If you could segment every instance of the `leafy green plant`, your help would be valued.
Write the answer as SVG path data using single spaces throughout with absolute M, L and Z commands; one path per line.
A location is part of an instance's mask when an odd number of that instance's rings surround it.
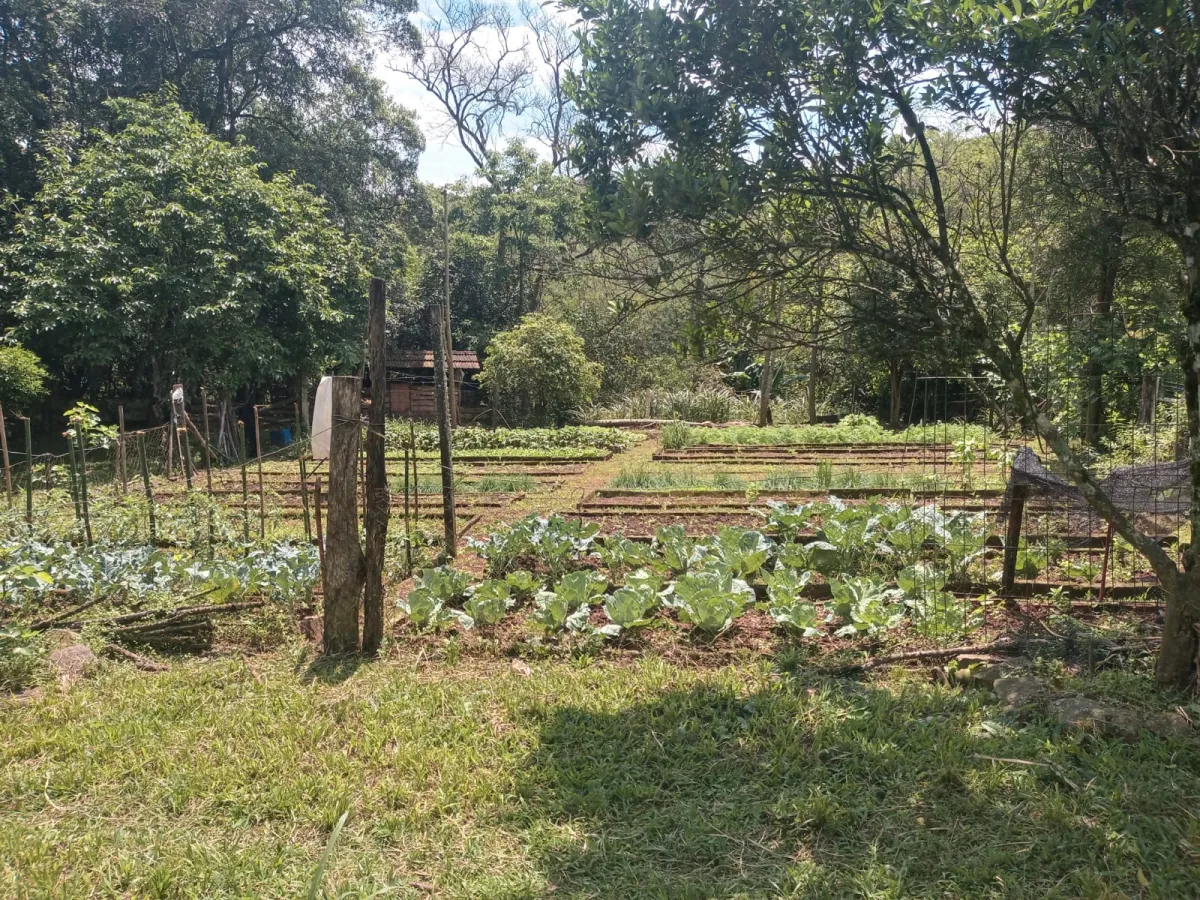
M 722 633 L 754 602 L 754 591 L 746 582 L 727 572 L 702 571 L 692 574 L 681 575 L 674 583 L 669 594 L 663 598 L 663 602 L 673 608 L 683 622 L 693 625 L 697 630 L 711 634 Z
M 448 605 L 464 595 L 471 583 L 471 576 L 467 573 L 457 571 L 451 567 L 443 565 L 435 568 L 419 569 L 413 579 L 418 587 L 428 590 L 444 604 Z
M 408 594 L 399 601 L 398 606 L 415 626 L 422 629 L 429 628 L 437 628 L 456 620 L 454 614 L 446 608 L 444 600 L 428 587 L 418 586 L 410 590 Z
M 685 449 L 691 446 L 693 442 L 693 431 L 688 425 L 682 422 L 670 422 L 662 424 L 661 433 L 662 448 L 666 450 L 676 450 Z
M 785 502 L 773 500 L 767 500 L 767 512 L 758 511 L 765 518 L 767 528 L 784 541 L 792 541 L 803 531 L 811 526 L 813 509 L 812 505 L 801 504 L 793 506 Z
M 629 573 L 626 577 L 624 582 L 625 586 L 640 589 L 644 588 L 656 594 L 662 590 L 665 579 L 656 571 L 643 568 Z
M 884 582 L 868 578 L 841 578 L 831 581 L 834 614 L 847 623 L 835 633 L 839 636 L 851 636 L 859 634 L 874 634 L 896 627 L 903 620 L 905 607 L 894 601 L 898 593 L 889 589 Z
M 41 667 L 41 642 L 38 634 L 15 626 L 0 627 L 0 691 L 17 692 L 30 685 L 35 679 Z
M 579 571 L 570 573 L 564 576 L 553 591 L 540 591 L 536 598 L 536 605 L 531 615 L 531 620 L 547 632 L 563 630 L 584 630 L 590 614 L 590 603 L 604 592 L 608 580 L 596 572 Z
M 906 595 L 905 603 L 910 609 L 913 627 L 920 634 L 927 637 L 958 637 L 969 633 L 979 628 L 983 621 L 983 613 L 966 600 L 962 600 L 950 593 L 942 591 L 930 591 L 913 596 Z
M 687 536 L 683 527 L 678 525 L 660 527 L 656 530 L 653 545 L 667 566 L 677 574 L 685 573 L 703 558 L 703 553 L 694 540 Z
M 806 636 L 819 636 L 819 614 L 816 605 L 801 598 L 802 593 L 811 581 L 812 573 L 808 571 L 798 571 L 788 568 L 778 568 L 763 579 L 767 582 L 769 602 L 768 612 L 776 622 L 788 630 Z
M 616 590 L 604 600 L 604 609 L 612 625 L 600 629 L 603 633 L 614 636 L 625 630 L 647 626 L 652 622 L 651 614 L 660 602 L 659 595 L 645 584 L 635 586 L 626 585 Z
M 758 531 L 741 529 L 733 527 L 721 527 L 707 545 L 711 561 L 731 572 L 736 577 L 749 578 L 758 572 L 766 563 L 773 545 Z
M 490 627 L 500 622 L 515 603 L 510 585 L 506 581 L 496 580 L 486 580 L 475 586 L 464 606 L 465 613 L 459 616 L 459 620 L 468 628 L 479 626 Z
M 542 586 L 542 580 L 527 570 L 518 570 L 508 573 L 505 577 L 505 581 L 509 586 L 516 599 L 523 600 L 531 598 Z
M 620 571 L 642 567 L 655 566 L 658 562 L 651 544 L 633 541 L 620 534 L 613 534 L 606 537 L 597 545 L 595 553 L 603 564 L 611 571 Z

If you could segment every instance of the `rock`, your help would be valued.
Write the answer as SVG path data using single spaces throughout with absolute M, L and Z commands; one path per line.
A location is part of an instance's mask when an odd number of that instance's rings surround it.
M 990 664 L 981 666 L 972 670 L 972 680 L 975 684 L 987 687 L 993 687 L 996 682 L 1001 679 L 1012 674 L 1010 670 L 1005 666 L 1001 664 Z
M 1024 677 L 1001 677 L 994 682 L 994 690 L 997 696 L 1006 707 L 1013 708 L 1023 706 L 1039 698 L 1044 694 L 1046 689 L 1042 682 L 1034 678 Z
M 1136 738 L 1139 733 L 1142 723 L 1138 714 L 1133 710 L 1126 707 L 1117 706 L 1079 696 L 1069 696 L 1052 701 L 1049 706 L 1050 712 L 1063 727 L 1070 729 L 1087 729 L 1102 734 L 1127 738 Z
M 1192 725 L 1189 719 L 1177 710 L 1150 715 L 1143 723 L 1145 728 L 1158 736 L 1166 738 L 1186 738 L 1191 734 Z
M 85 675 L 87 669 L 96 663 L 98 659 L 91 649 L 86 644 L 76 644 L 52 650 L 48 657 L 49 665 L 58 677 L 60 684 L 67 686 Z
M 299 631 L 306 639 L 314 643 L 320 644 L 323 640 L 323 617 L 315 615 L 311 615 L 303 618 L 298 622 Z

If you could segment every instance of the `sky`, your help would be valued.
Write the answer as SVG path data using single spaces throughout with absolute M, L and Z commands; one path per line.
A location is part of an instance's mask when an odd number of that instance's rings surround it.
M 419 161 L 418 177 L 424 181 L 439 185 L 474 175 L 475 167 L 469 155 L 462 147 L 449 125 L 445 112 L 435 98 L 408 76 L 399 71 L 401 59 L 385 55 L 377 61 L 376 74 L 386 85 L 392 98 L 415 114 L 426 141 L 426 148 Z M 512 121 L 498 139 L 498 146 L 502 147 L 512 137 L 522 137 L 520 119 Z M 522 24 L 518 24 L 513 30 L 518 41 L 523 36 L 534 57 L 532 32 Z M 548 159 L 549 150 L 531 139 L 526 138 L 530 146 Z M 514 23 L 521 22 L 517 4 L 508 0 L 502 0 L 510 5 Z M 555 14 L 576 22 L 577 15 L 551 6 Z M 480 32 L 484 45 L 499 46 L 499 38 L 493 37 L 490 41 L 486 32 Z M 428 4 L 421 3 L 425 11 L 416 18 L 419 25 L 422 15 L 428 15 Z

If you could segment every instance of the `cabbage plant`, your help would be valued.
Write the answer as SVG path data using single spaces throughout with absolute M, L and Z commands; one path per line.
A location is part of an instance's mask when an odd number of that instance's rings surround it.
M 681 575 L 674 583 L 669 594 L 663 598 L 664 602 L 673 608 L 683 622 L 691 624 L 700 631 L 712 634 L 723 632 L 755 601 L 754 590 L 743 580 L 734 577 L 727 572 L 702 571 L 693 574 Z

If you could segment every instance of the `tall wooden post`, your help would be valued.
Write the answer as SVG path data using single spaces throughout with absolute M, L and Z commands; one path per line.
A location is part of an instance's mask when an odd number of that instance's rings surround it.
M 86 440 L 81 420 L 76 420 L 76 428 L 79 446 L 79 486 L 86 542 L 89 547 L 93 544 L 93 536 L 91 527 L 86 464 Z
M 410 522 L 410 497 L 409 464 L 410 450 L 405 446 L 404 451 L 404 477 L 403 481 L 404 491 L 404 514 L 406 559 L 408 572 L 412 570 L 412 532 Z
M 125 436 L 125 426 L 123 405 L 118 404 L 118 435 L 117 454 L 118 482 L 121 494 L 124 495 L 128 489 Z
M 308 477 L 305 458 L 302 451 L 299 460 L 300 484 L 303 516 L 306 540 L 312 541 L 312 532 L 309 501 L 308 494 Z
M 202 387 L 200 392 L 203 409 L 204 437 L 204 443 L 206 470 L 207 492 L 210 501 L 213 496 L 212 465 L 212 451 L 206 390 Z
M 0 451 L 2 455 L 8 505 L 11 507 L 13 500 L 13 486 L 5 422 L 2 404 L 0 404 Z
M 361 433 L 361 380 L 354 376 L 337 376 L 332 379 L 332 424 L 330 437 L 329 477 L 326 528 L 326 593 L 324 609 L 324 651 L 328 654 L 354 653 L 359 650 L 359 607 L 364 585 L 365 561 L 360 543 L 357 507 L 357 459 Z
M 453 360 L 452 322 L 450 300 L 450 273 L 451 261 L 449 233 L 448 187 L 443 188 L 443 235 L 445 268 L 441 335 L 445 353 L 449 384 L 448 404 L 450 425 L 452 429 L 458 425 L 458 398 L 455 392 Z
M 237 423 L 240 447 L 240 461 L 242 496 L 243 520 L 243 534 L 244 544 L 248 546 L 250 542 L 250 536 L 248 494 L 247 456 L 245 432 L 245 423 L 239 419 Z
M 384 598 L 383 573 L 390 507 L 390 497 L 387 481 L 384 432 L 388 409 L 388 397 L 385 352 L 386 330 L 386 288 L 383 279 L 373 278 L 370 284 L 368 320 L 368 363 L 371 379 L 371 401 L 366 441 L 366 474 L 364 489 L 366 501 L 365 530 L 366 576 L 363 609 L 362 653 L 376 656 L 381 646 L 384 628 Z
M 24 425 L 25 439 L 25 450 L 28 467 L 26 490 L 26 521 L 32 527 L 33 515 L 33 463 L 31 429 L 31 423 L 29 417 L 22 417 Z
M 414 421 L 410 418 L 409 425 L 410 446 L 412 450 L 413 504 L 413 517 L 414 531 L 417 527 L 419 522 L 419 491 L 416 447 L 415 440 L 415 426 Z
M 1028 491 L 1027 485 L 1013 485 L 1011 505 L 1008 516 L 1003 559 L 1001 594 L 1008 597 L 1012 594 L 1015 585 L 1016 565 L 1025 503 Z
M 184 461 L 184 470 L 186 486 L 186 492 L 189 493 L 193 490 L 190 441 L 186 427 L 180 427 L 177 429 L 178 435 L 178 439 L 181 449 L 181 457 Z
M 265 523 L 266 519 L 265 506 L 264 479 L 262 457 L 262 447 L 261 428 L 259 412 L 259 407 L 254 405 L 254 423 L 256 443 L 256 452 L 258 485 L 260 532 L 260 540 L 265 540 Z
M 455 506 L 450 414 L 448 399 L 448 375 L 444 344 L 435 339 L 441 328 L 440 310 L 435 305 L 433 326 L 435 353 L 435 390 L 436 412 L 439 435 L 445 553 L 446 558 L 455 558 L 457 541 L 456 530 Z
M 144 432 L 138 432 L 139 458 L 144 490 L 148 511 L 150 541 L 152 545 L 157 544 L 157 532 L 154 500 L 151 480 L 145 446 Z

